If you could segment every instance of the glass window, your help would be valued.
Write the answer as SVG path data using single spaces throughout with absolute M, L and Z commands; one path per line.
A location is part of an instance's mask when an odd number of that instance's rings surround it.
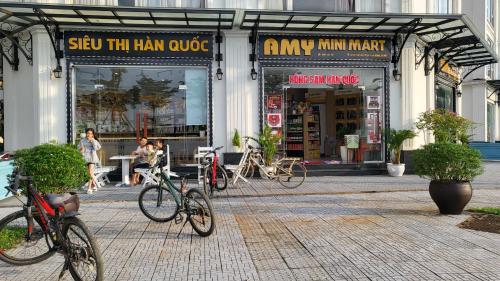
M 442 14 L 451 13 L 452 9 L 452 7 L 451 0 L 437 0 L 436 3 L 436 12 Z
M 359 12 L 383 12 L 383 7 L 382 0 L 360 0 L 362 1 L 357 1 L 356 4 L 357 5 L 359 6 Z
M 495 68 L 493 64 L 488 64 L 486 67 L 487 74 L 486 72 L 486 74 L 488 78 L 493 79 L 495 76 L 494 70 Z M 488 37 L 487 40 L 490 47 L 494 50 L 495 50 L 494 44 L 492 39 Z
M 490 142 L 494 142 L 495 140 L 494 131 L 495 119 L 494 115 L 495 111 L 495 105 L 492 103 L 487 102 L 487 141 Z
M 492 0 L 487 0 L 486 3 L 486 17 L 488 22 L 493 26 L 494 26 L 494 1 Z
M 381 137 L 384 112 L 383 100 L 384 86 L 383 69 L 317 68 L 264 68 L 264 119 L 267 125 L 271 126 L 276 134 L 284 136 L 280 149 L 290 156 L 301 157 L 310 164 L 339 164 L 343 162 L 383 161 L 383 149 Z M 348 142 L 356 147 L 347 152 L 346 135 L 352 135 L 354 139 L 353 143 Z
M 328 1 L 322 0 L 293 0 L 293 10 L 306 11 L 314 11 L 337 12 L 355 12 L 355 0 L 326 0 Z
M 88 127 L 96 129 L 97 135 L 103 146 L 100 157 L 101 161 L 105 164 L 111 156 L 131 153 L 137 147 L 137 139 L 141 136 L 146 136 L 152 140 L 159 139 L 170 145 L 173 163 L 192 163 L 194 152 L 198 146 L 207 146 L 207 70 L 203 68 L 172 68 L 115 67 L 77 66 L 75 72 L 76 81 L 75 116 L 75 140 L 79 141 L 79 135 Z
M 135 6 L 135 0 L 118 0 L 118 6 Z
M 451 112 L 455 112 L 454 105 L 454 91 L 452 87 L 438 83 L 436 88 L 436 102 L 435 107 L 445 109 Z
M 118 0 L 118 6 L 129 6 L 152 7 L 176 7 L 197 8 L 205 8 L 205 0 Z
M 287 0 L 260 0 L 260 7 L 261 9 L 278 10 L 285 10 L 287 9 L 286 4 L 287 4 Z

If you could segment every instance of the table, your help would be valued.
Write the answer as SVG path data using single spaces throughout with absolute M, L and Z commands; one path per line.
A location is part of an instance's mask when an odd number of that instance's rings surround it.
M 110 160 L 121 160 L 122 168 L 122 182 L 117 184 L 116 186 L 128 186 L 130 185 L 129 176 L 129 172 L 130 160 L 135 159 L 139 156 L 131 155 L 116 155 L 118 156 L 114 156 L 110 157 Z

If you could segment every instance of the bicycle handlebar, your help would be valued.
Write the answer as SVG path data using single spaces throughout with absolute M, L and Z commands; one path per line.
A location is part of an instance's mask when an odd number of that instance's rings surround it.
M 202 156 L 202 158 L 206 158 L 207 156 L 211 154 L 215 154 L 216 152 L 216 151 L 220 150 L 225 146 L 220 146 L 218 147 L 217 147 L 206 153 Z

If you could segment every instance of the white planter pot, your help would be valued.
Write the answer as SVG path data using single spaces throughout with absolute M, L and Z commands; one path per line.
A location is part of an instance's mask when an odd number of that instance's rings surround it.
M 396 177 L 400 177 L 404 174 L 405 168 L 405 164 L 397 164 L 387 163 L 387 169 L 390 176 Z
M 340 146 L 340 151 L 342 162 L 347 162 L 348 158 L 347 153 L 348 155 L 347 150 L 347 146 Z

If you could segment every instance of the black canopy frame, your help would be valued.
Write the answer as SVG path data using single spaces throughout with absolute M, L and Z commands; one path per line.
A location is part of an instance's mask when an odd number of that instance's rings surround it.
M 500 80 L 487 80 L 487 85 L 494 89 L 492 93 L 487 97 L 489 99 L 493 94 L 497 94 L 497 98 L 496 102 L 500 107 Z
M 236 11 L 225 9 L 164 8 L 144 7 L 91 6 L 74 5 L 31 4 L 23 3 L 0 3 L 0 54 L 4 57 L 14 70 L 18 70 L 20 52 L 27 60 L 32 65 L 32 37 L 29 28 L 36 26 L 43 26 L 48 34 L 57 60 L 57 67 L 60 68 L 60 59 L 64 57 L 61 45 L 62 34 L 61 30 L 65 28 L 93 28 L 100 27 L 128 29 L 140 28 L 149 30 L 170 28 L 177 29 L 216 30 L 219 37 L 221 29 L 232 29 L 234 23 Z M 218 59 L 222 61 L 222 56 L 218 53 Z M 217 40 L 217 44 L 221 44 L 222 40 Z
M 323 32 L 344 34 L 385 35 L 392 36 L 394 50 L 393 51 L 392 62 L 397 69 L 401 54 L 401 50 L 411 35 L 417 36 L 420 43 L 424 45 L 424 50 L 419 52 L 416 61 L 416 68 L 425 61 L 425 74 L 428 75 L 432 69 L 439 71 L 447 64 L 460 67 L 468 67 L 473 66 L 474 70 L 483 66 L 497 62 L 497 55 L 481 36 L 472 23 L 466 16 L 453 14 L 424 14 L 362 13 L 334 13 L 312 12 L 247 10 L 244 13 L 240 28 L 245 30 L 252 30 L 252 35 L 256 30 L 263 31 L 302 32 Z M 439 66 L 438 61 L 444 59 L 446 64 Z M 256 44 L 257 40 L 251 37 L 252 44 Z M 473 72 L 466 72 L 464 78 L 468 75 Z M 434 50 L 435 55 L 431 56 Z

